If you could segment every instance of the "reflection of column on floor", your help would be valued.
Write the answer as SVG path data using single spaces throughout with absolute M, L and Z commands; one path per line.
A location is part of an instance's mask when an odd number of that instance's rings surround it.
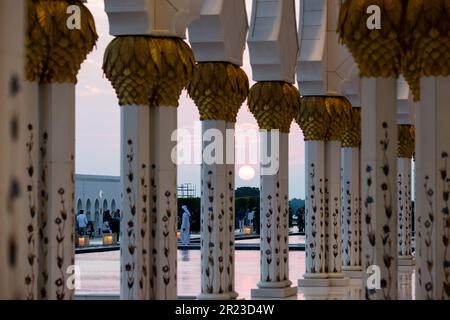
M 2 28 L 0 28 L 0 38 L 2 42 L 0 53 L 0 67 L 2 71 L 0 78 L 0 183 L 0 299 L 23 299 L 27 297 L 25 289 L 25 274 L 29 272 L 26 260 L 27 250 L 25 226 L 29 217 L 22 214 L 26 209 L 23 205 L 25 201 L 24 176 L 26 172 L 22 166 L 26 158 L 26 150 L 23 144 L 26 133 L 23 129 L 23 123 L 26 112 L 25 97 L 24 53 L 25 16 L 25 1 L 19 1 L 1 1 L 0 6 L 0 18 L 2 22 Z M 34 263 L 32 272 L 34 275 L 36 271 Z M 33 292 L 33 297 L 35 297 L 36 290 L 34 285 Z
M 346 286 L 349 280 L 342 272 L 342 262 L 341 221 L 341 142 L 344 131 L 351 119 L 351 111 L 352 107 L 349 101 L 343 97 L 327 97 L 325 106 L 331 120 L 327 133 L 325 148 L 325 220 L 326 260 L 327 275 L 330 286 Z
M 203 122 L 202 136 L 207 140 L 202 143 L 202 184 L 201 221 L 202 281 L 200 299 L 233 299 L 238 296 L 234 289 L 234 205 L 234 125 L 240 107 L 248 95 L 248 79 L 244 71 L 236 65 L 224 62 L 215 62 L 211 63 L 198 63 L 195 68 L 193 79 L 188 87 L 189 93 L 198 106 L 200 113 L 200 118 Z
M 362 279 L 360 278 L 352 278 L 354 279 L 350 279 L 350 281 L 347 292 L 346 300 L 360 300 L 364 298 L 363 289 L 364 287 L 362 283 Z
M 22 165 L 22 172 L 26 173 L 23 182 L 23 202 L 27 207 L 27 223 L 21 224 L 26 228 L 27 254 L 27 275 L 24 280 L 28 299 L 52 299 L 65 300 L 73 298 L 75 286 L 74 280 L 70 281 L 74 272 L 75 220 L 74 204 L 75 144 L 75 89 L 76 77 L 81 64 L 94 46 L 97 39 L 93 17 L 85 6 L 80 3 L 82 29 L 70 29 L 67 25 L 67 1 L 52 2 L 44 1 L 28 1 L 28 26 L 26 46 L 27 52 L 26 78 L 29 82 L 26 86 L 29 111 L 20 126 L 25 136 L 21 138 L 23 151 L 26 155 Z
M 398 183 L 398 239 L 398 266 L 404 266 L 413 265 L 414 263 L 412 252 L 412 211 L 411 188 L 411 165 L 415 150 L 414 137 L 415 132 L 413 125 L 398 125 L 398 157 L 397 161 Z
M 401 300 L 412 300 L 413 298 L 413 270 L 403 270 L 399 269 L 398 276 L 398 299 Z
M 299 114 L 296 120 L 302 129 L 305 141 L 305 161 L 306 171 L 305 188 L 306 192 L 305 209 L 305 249 L 306 271 L 304 275 L 304 279 L 299 279 L 298 283 L 299 287 L 328 286 L 329 283 L 327 278 L 325 252 L 326 252 L 325 231 L 325 141 L 331 119 L 325 107 L 325 101 L 326 97 L 307 96 L 303 96 L 301 100 L 301 105 Z
M 361 78 L 362 133 L 361 156 L 361 162 L 362 230 L 362 266 L 364 270 L 369 267 L 374 271 L 379 271 L 381 291 L 371 287 L 366 287 L 365 299 L 396 299 L 397 295 L 397 181 L 396 163 L 397 119 L 397 80 L 401 67 L 402 44 L 399 40 L 399 31 L 403 26 L 402 18 L 393 21 L 389 28 L 382 32 L 367 28 L 364 13 L 351 4 L 351 1 L 345 1 L 341 8 L 340 20 L 338 24 L 338 31 L 340 39 L 349 49 L 358 65 Z M 397 3 L 396 10 L 397 16 L 402 17 L 403 8 L 401 3 Z M 379 54 L 375 55 L 371 54 L 374 46 Z M 363 1 L 362 6 L 368 6 L 370 1 Z M 365 282 L 369 275 L 363 271 Z M 382 8 L 381 14 L 387 14 L 386 9 Z
M 361 108 L 352 108 L 350 125 L 345 130 L 342 141 L 342 213 L 341 218 L 342 240 L 342 258 L 343 272 L 351 278 L 362 278 L 361 257 L 361 210 L 360 183 L 360 154 L 361 132 Z

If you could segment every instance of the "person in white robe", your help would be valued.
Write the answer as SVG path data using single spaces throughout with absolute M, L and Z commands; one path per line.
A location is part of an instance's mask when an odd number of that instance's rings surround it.
M 182 206 L 183 211 L 181 229 L 181 241 L 183 245 L 189 245 L 190 243 L 190 213 L 186 205 Z

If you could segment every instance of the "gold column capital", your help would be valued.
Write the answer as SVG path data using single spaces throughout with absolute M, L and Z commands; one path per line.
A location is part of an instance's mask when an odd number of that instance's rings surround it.
M 420 77 L 442 76 L 446 77 L 450 76 L 450 0 L 435 0 L 433 1 L 408 1 L 405 25 L 406 49 L 405 57 L 403 60 L 403 72 L 413 92 L 415 101 L 420 100 Z
M 76 77 L 82 63 L 86 58 L 87 54 L 92 51 L 98 38 L 96 31 L 94 19 L 87 7 L 80 0 L 60 0 L 56 1 L 36 0 L 27 0 L 28 13 L 27 20 L 28 23 L 26 37 L 26 79 L 29 81 L 43 83 L 77 83 Z M 68 6 L 75 4 L 81 9 L 81 28 L 72 30 L 68 28 L 67 23 L 68 16 L 67 11 Z
M 352 105 L 345 97 L 341 96 L 327 96 L 325 102 L 326 111 L 327 111 L 330 117 L 330 122 L 327 134 L 326 141 L 341 141 L 346 128 L 351 120 L 351 113 Z
M 359 148 L 361 144 L 361 108 L 353 107 L 351 111 L 351 119 L 348 123 L 344 131 L 342 139 L 342 148 Z
M 260 129 L 271 130 L 277 129 L 284 133 L 289 133 L 292 121 L 298 113 L 300 105 L 300 96 L 299 92 L 295 86 L 287 82 L 275 81 L 269 82 L 257 82 L 250 90 L 248 101 L 249 109 L 255 117 L 258 123 Z
M 233 123 L 236 122 L 238 112 L 242 104 L 248 96 L 249 90 L 249 83 L 248 78 L 244 70 L 238 66 L 227 62 L 205 62 L 196 64 L 194 70 L 192 79 L 188 85 L 187 88 L 189 94 L 196 104 L 200 113 L 200 120 L 221 120 Z
M 398 77 L 401 70 L 401 61 L 403 49 L 401 41 L 403 18 L 405 11 L 403 1 L 383 0 L 376 1 L 376 3 L 372 0 L 346 0 L 341 7 L 337 31 L 339 35 L 341 42 L 346 45 L 354 57 L 359 67 L 361 77 Z M 368 29 L 367 24 L 367 8 L 375 3 L 381 8 L 382 22 L 382 28 L 373 30 Z
M 300 110 L 297 116 L 296 120 L 303 132 L 305 141 L 325 141 L 327 137 L 327 132 L 331 121 L 329 113 L 327 112 L 325 104 L 326 96 L 302 96 L 300 104 Z
M 398 158 L 413 158 L 415 153 L 415 127 L 412 125 L 398 125 Z
M 158 106 L 177 107 L 180 94 L 192 77 L 194 66 L 194 59 L 192 51 L 188 45 L 180 38 L 153 37 L 147 36 L 121 36 L 113 39 L 106 49 L 104 57 L 103 67 L 104 73 L 115 89 L 121 106 L 128 105 L 148 105 L 152 107 Z

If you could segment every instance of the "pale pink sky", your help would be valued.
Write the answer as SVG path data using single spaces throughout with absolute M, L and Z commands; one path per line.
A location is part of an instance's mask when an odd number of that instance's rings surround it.
M 76 172 L 80 174 L 120 175 L 120 109 L 113 89 L 101 70 L 104 50 L 112 38 L 109 34 L 108 20 L 104 9 L 103 0 L 90 0 L 87 5 L 94 16 L 99 37 L 96 49 L 91 53 L 83 64 L 78 75 L 76 113 Z M 297 124 L 293 123 L 290 136 L 289 153 L 290 160 L 289 175 L 290 197 L 304 198 L 304 147 L 303 136 Z M 193 131 L 194 123 L 200 118 L 196 106 L 184 90 L 181 96 L 180 101 L 178 127 Z M 180 165 L 178 171 L 178 184 L 190 182 L 196 185 L 199 194 L 200 178 L 200 166 L 194 166 Z M 257 128 L 257 123 L 253 116 L 248 110 L 245 102 L 238 115 L 237 128 Z M 257 166 L 253 166 L 256 171 L 256 177 L 250 181 L 244 181 L 236 177 L 236 186 L 259 186 L 259 174 Z M 248 50 L 244 54 L 244 63 L 243 67 L 250 79 L 253 78 L 249 59 Z M 247 146 L 239 143 L 236 147 L 241 150 Z M 247 11 L 250 12 L 251 1 L 247 0 Z M 193 141 L 194 147 L 199 148 L 199 141 Z

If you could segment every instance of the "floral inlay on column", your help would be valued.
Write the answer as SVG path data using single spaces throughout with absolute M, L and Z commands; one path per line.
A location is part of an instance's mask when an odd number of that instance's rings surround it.
M 391 219 L 397 217 L 393 217 L 395 210 L 393 210 L 393 202 L 391 188 L 389 181 L 390 170 L 391 170 L 387 153 L 388 151 L 390 141 L 388 129 L 388 125 L 385 121 L 382 125 L 384 131 L 384 139 L 380 141 L 380 144 L 382 149 L 383 161 L 382 170 L 385 180 L 382 180 L 381 186 L 384 210 L 386 219 L 386 222 L 383 227 L 383 233 L 381 236 L 381 240 L 383 247 L 383 262 L 388 272 L 388 279 L 381 278 L 381 285 L 384 297 L 387 301 L 391 299 L 389 292 L 392 281 L 396 281 L 393 276 L 392 272 L 392 268 L 396 268 L 396 265 L 392 265 L 395 258 L 391 255 L 394 238 L 392 239 L 390 226 L 391 224 Z
M 33 158 L 35 146 L 34 128 L 32 124 L 28 124 L 27 128 L 28 130 L 28 140 L 26 144 L 28 166 L 27 169 L 28 182 L 27 186 L 28 210 L 29 217 L 27 229 L 27 242 L 28 248 L 27 252 L 28 270 L 25 280 L 25 283 L 27 287 L 27 300 L 33 300 L 37 298 L 34 294 L 37 283 L 37 275 L 35 272 L 35 265 L 37 262 L 37 249 L 38 241 L 35 227 L 37 224 L 37 205 L 36 201 L 37 187 L 34 182 L 34 178 L 36 169 L 34 166 L 36 159 Z
M 135 256 L 136 250 L 136 243 L 137 239 L 136 232 L 136 219 L 135 219 L 137 211 L 136 206 L 136 196 L 134 188 L 134 169 L 133 171 L 134 154 L 133 141 L 128 139 L 128 150 L 126 156 L 126 160 L 128 164 L 128 170 L 125 177 L 126 185 L 125 189 L 128 200 L 128 207 L 127 209 L 131 215 L 125 224 L 127 243 L 128 244 L 126 249 L 130 257 L 128 261 L 126 261 L 123 267 L 126 274 L 126 278 L 128 289 L 129 300 L 133 300 L 133 289 L 136 282 L 135 276 L 136 260 Z

